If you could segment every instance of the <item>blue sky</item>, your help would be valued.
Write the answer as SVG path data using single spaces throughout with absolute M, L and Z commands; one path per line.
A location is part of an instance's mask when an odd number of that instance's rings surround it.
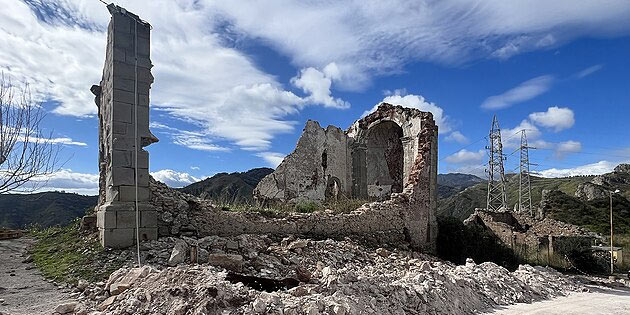
M 484 148 L 493 113 L 498 116 L 503 132 L 508 171 L 518 167 L 516 131 L 526 128 L 531 145 L 538 148 L 529 154 L 537 172 L 548 177 L 609 172 L 617 163 L 630 160 L 630 142 L 626 124 L 630 111 L 629 69 L 630 33 L 630 3 L 626 1 L 555 1 L 551 4 L 544 1 L 395 1 L 386 3 L 378 1 L 270 1 L 263 4 L 253 1 L 123 1 L 119 3 L 153 24 L 152 55 L 156 80 L 152 88 L 151 128 L 161 141 L 148 147 L 153 176 L 177 187 L 219 172 L 243 171 L 255 167 L 274 166 L 293 149 L 306 120 L 311 119 L 345 128 L 382 100 L 433 112 L 440 127 L 440 172 L 465 172 L 483 176 L 487 160 Z M 63 154 L 69 159 L 61 172 L 51 177 L 46 188 L 94 194 L 97 186 L 97 118 L 89 87 L 99 82 L 103 61 L 108 11 L 97 1 L 0 0 L 0 39 L 12 48 L 0 51 L 0 69 L 16 82 L 28 81 L 35 96 L 49 113 L 44 124 L 64 146 Z

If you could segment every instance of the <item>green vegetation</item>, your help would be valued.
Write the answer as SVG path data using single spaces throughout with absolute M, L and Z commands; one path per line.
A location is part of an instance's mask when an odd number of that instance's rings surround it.
M 88 209 L 93 208 L 97 202 L 98 196 L 85 196 L 72 193 L 56 192 L 43 192 L 32 194 L 0 194 L 0 227 L 15 229 L 31 226 L 38 226 L 44 228 L 57 225 L 66 225 L 71 223 L 75 219 L 84 215 Z
M 487 183 L 482 182 L 468 188 L 461 192 L 439 200 L 438 211 L 438 216 L 452 216 L 463 220 L 473 213 L 475 208 L 486 208 Z M 531 182 L 532 188 L 532 202 L 535 207 L 540 203 L 543 190 L 557 190 L 571 196 L 574 194 L 579 184 L 592 180 L 594 176 L 582 176 L 567 178 L 561 178 L 553 179 L 536 177 L 532 176 Z M 508 183 L 507 188 L 508 207 L 513 208 L 518 201 L 518 183 L 519 177 L 513 173 L 506 175 Z
M 312 213 L 318 211 L 330 210 L 336 213 L 348 213 L 360 207 L 364 204 L 370 202 L 369 200 L 355 199 L 341 199 L 337 201 L 328 202 L 321 204 L 311 201 L 303 201 L 293 204 L 283 204 L 279 203 L 271 206 L 272 207 L 262 207 L 245 204 L 222 204 L 218 207 L 224 211 L 258 212 L 267 217 L 284 217 L 288 214 L 293 213 Z
M 213 176 L 179 189 L 182 192 L 194 195 L 206 199 L 228 204 L 249 204 L 253 203 L 253 191 L 259 181 L 274 170 L 270 168 L 255 168 L 246 172 L 220 173 Z
M 103 250 L 96 237 L 90 237 L 82 236 L 79 232 L 77 219 L 71 224 L 64 227 L 52 227 L 44 229 L 33 229 L 30 231 L 37 241 L 30 253 L 36 266 L 46 278 L 51 279 L 57 282 L 75 283 L 80 279 L 84 279 L 90 281 L 100 281 L 105 279 L 115 270 L 121 267 L 123 264 L 122 260 L 103 265 L 103 268 L 95 268 L 101 261 Z

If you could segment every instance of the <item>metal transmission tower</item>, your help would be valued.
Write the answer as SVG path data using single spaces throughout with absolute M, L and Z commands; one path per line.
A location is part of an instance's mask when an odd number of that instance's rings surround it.
M 536 149 L 532 147 L 529 147 L 527 142 L 526 131 L 523 129 L 521 132 L 520 159 L 519 187 L 519 198 L 518 209 L 520 213 L 529 212 L 532 217 L 535 215 L 534 210 L 532 206 L 531 195 L 530 166 L 528 151 L 530 149 Z
M 505 158 L 502 151 L 501 134 L 497 117 L 494 115 L 491 129 L 489 135 L 489 146 L 485 147 L 488 150 L 489 158 L 487 173 L 488 173 L 488 181 L 487 210 L 492 211 L 504 211 L 508 209 L 507 205 L 506 184 L 504 170 L 504 163 Z

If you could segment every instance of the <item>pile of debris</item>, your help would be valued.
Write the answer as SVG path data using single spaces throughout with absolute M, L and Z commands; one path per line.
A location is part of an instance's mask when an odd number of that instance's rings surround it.
M 462 267 L 440 261 L 433 257 L 401 249 L 367 248 L 349 240 L 337 241 L 288 238 L 277 240 L 267 236 L 244 235 L 233 238 L 209 237 L 198 240 L 169 239 L 161 242 L 165 250 L 151 249 L 145 252 L 169 252 L 165 249 L 173 243 L 168 260 L 161 254 L 163 262 L 182 263 L 174 267 L 148 266 L 141 268 L 122 268 L 112 274 L 108 282 L 87 286 L 80 297 L 81 309 L 110 314 L 221 314 L 390 314 L 413 313 L 448 314 L 472 314 L 500 305 L 532 301 L 583 290 L 581 285 L 551 269 L 524 265 L 512 272 L 493 263 L 475 264 L 471 259 Z M 206 261 L 201 264 L 185 264 L 193 259 Z M 197 251 L 190 251 L 191 246 L 197 246 Z

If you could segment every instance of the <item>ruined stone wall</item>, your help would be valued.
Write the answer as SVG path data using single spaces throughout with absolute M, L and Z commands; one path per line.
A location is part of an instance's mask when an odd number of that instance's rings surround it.
M 325 130 L 312 120 L 308 122 L 294 152 L 287 156 L 274 172 L 266 177 L 259 183 L 254 192 L 255 199 L 263 205 L 273 202 L 298 202 L 302 200 L 325 202 L 336 188 L 346 198 L 385 200 L 370 208 L 386 210 L 390 206 L 402 221 L 386 220 L 397 224 L 394 230 L 401 231 L 407 241 L 416 248 L 434 251 L 437 232 L 436 210 L 437 206 L 437 144 L 438 130 L 431 113 L 382 103 L 376 111 L 357 121 L 344 133 L 338 128 L 330 126 Z M 357 217 L 357 221 L 372 227 L 369 223 L 372 213 Z M 334 229 L 327 229 L 327 234 L 343 233 Z M 338 225 L 342 230 L 344 225 L 353 226 L 354 221 Z M 393 230 L 385 225 L 376 229 Z M 294 230 L 290 225 L 283 225 L 288 230 Z M 355 234 L 368 232 L 357 230 Z M 337 225 L 326 221 L 322 225 L 328 224 Z
M 322 202 L 326 200 L 327 194 L 331 198 L 337 198 L 341 195 L 349 195 L 349 169 L 347 161 L 347 155 L 348 139 L 342 130 L 333 126 L 329 126 L 325 129 L 320 126 L 318 122 L 309 120 L 305 127 L 294 152 L 288 155 L 273 173 L 263 178 L 254 191 L 254 197 L 265 204 L 269 201 L 289 201 L 296 202 L 303 200 Z
M 515 255 L 524 262 L 535 264 L 542 264 L 562 268 L 571 268 L 571 264 L 566 257 L 573 251 L 588 251 L 595 237 L 593 233 L 573 225 L 547 218 L 543 220 L 534 220 L 528 215 L 509 212 L 493 212 L 478 210 L 466 220 L 464 224 L 476 224 L 484 227 L 489 230 L 506 246 L 512 249 Z
M 101 243 L 108 247 L 126 247 L 132 245 L 136 236 L 136 215 L 134 202 L 136 194 L 135 181 L 135 146 L 136 126 L 139 145 L 137 159 L 138 196 L 140 216 L 140 227 L 139 234 L 142 239 L 157 239 L 157 213 L 147 204 L 150 199 L 148 162 L 148 152 L 141 148 L 158 140 L 149 132 L 149 92 L 152 82 L 150 54 L 150 24 L 141 21 L 139 17 L 115 5 L 107 5 L 112 17 L 108 27 L 106 54 L 102 80 L 99 85 L 92 86 L 91 90 L 95 95 L 95 101 L 98 107 L 99 123 L 99 203 L 97 207 L 97 222 Z M 137 116 L 137 127 L 135 121 Z

